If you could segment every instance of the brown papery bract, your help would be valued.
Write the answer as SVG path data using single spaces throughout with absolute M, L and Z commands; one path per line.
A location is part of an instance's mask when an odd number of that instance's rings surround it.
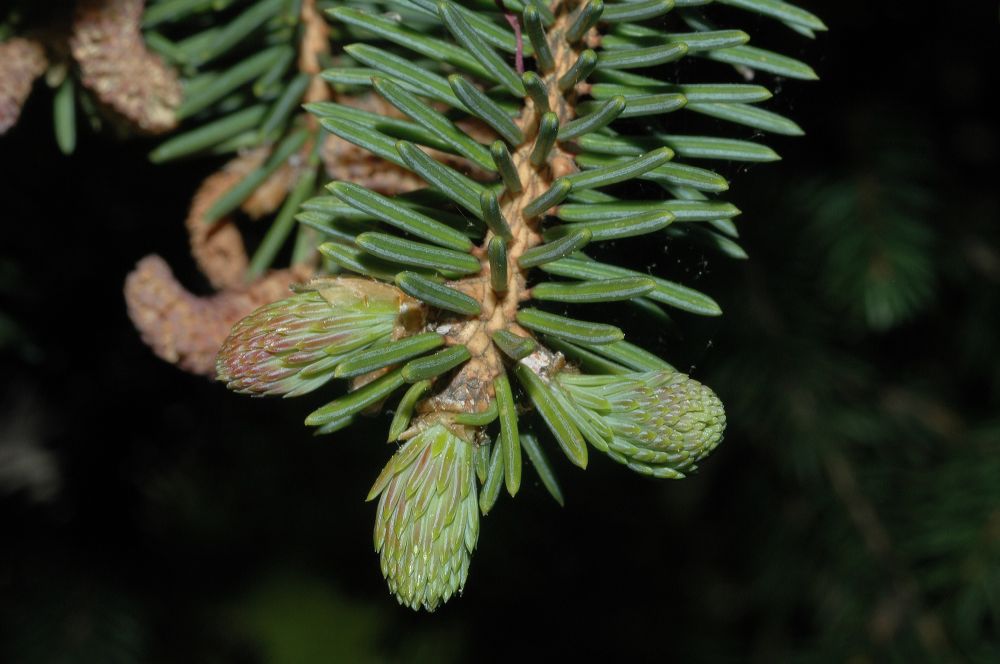
M 32 39 L 14 38 L 0 44 L 0 135 L 6 133 L 18 120 L 21 110 L 31 91 L 34 81 L 44 73 L 48 63 L 42 44 Z
M 182 90 L 176 72 L 158 56 L 147 49 L 141 33 L 144 0 L 79 0 L 75 11 L 70 39 L 71 53 L 79 65 L 83 85 L 92 91 L 101 102 L 141 132 L 156 134 L 172 130 L 177 124 L 176 112 L 182 101 Z
M 198 296 L 188 291 L 176 279 L 166 262 L 157 255 L 144 257 L 125 281 L 125 296 L 129 315 L 144 340 L 159 357 L 189 372 L 214 377 L 216 354 L 234 324 L 260 306 L 287 296 L 291 285 L 309 277 L 302 268 L 273 271 L 242 290 L 229 290 L 207 296 Z

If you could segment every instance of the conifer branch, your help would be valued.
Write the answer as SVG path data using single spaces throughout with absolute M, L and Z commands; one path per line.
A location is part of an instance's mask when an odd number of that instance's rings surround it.
M 722 311 L 713 297 L 630 265 L 605 263 L 605 243 L 641 237 L 698 243 L 742 260 L 733 206 L 715 199 L 730 183 L 712 170 L 682 160 L 770 161 L 779 158 L 770 148 L 750 141 L 667 132 L 670 114 L 689 112 L 779 134 L 802 133 L 793 121 L 756 105 L 772 96 L 763 86 L 740 83 L 669 83 L 655 76 L 689 56 L 805 79 L 814 76 L 806 64 L 747 45 L 749 34 L 718 29 L 686 3 L 673 16 L 674 2 L 604 3 L 600 0 L 569 0 L 492 8 L 453 0 L 390 0 L 366 9 L 335 3 L 323 16 L 314 1 L 257 0 L 211 36 L 193 35 L 179 45 L 175 61 L 190 76 L 179 115 L 202 125 L 158 148 L 155 159 L 251 149 L 227 172 L 227 188 L 199 196 L 189 218 L 192 248 L 207 275 L 229 295 L 253 290 L 287 272 L 268 271 L 300 221 L 291 261 L 300 275 L 319 268 L 331 274 L 296 287 L 296 294 L 259 308 L 236 324 L 217 357 L 218 378 L 238 392 L 295 396 L 320 389 L 334 378 L 349 378 L 349 391 L 310 413 L 305 422 L 322 434 L 335 433 L 404 391 L 388 439 L 406 441 L 373 486 L 369 499 L 380 498 L 375 542 L 389 586 L 403 604 L 431 610 L 463 588 L 478 534 L 478 516 L 494 509 L 502 486 L 513 496 L 521 487 L 523 455 L 534 464 L 546 488 L 561 504 L 563 496 L 534 431 L 543 427 L 572 464 L 585 469 L 591 448 L 642 475 L 680 480 L 721 442 L 727 418 L 715 393 L 626 339 L 627 330 L 604 321 L 599 311 L 579 317 L 551 306 L 625 302 L 663 320 L 662 306 L 714 317 Z M 775 18 L 806 35 L 824 28 L 812 15 L 784 3 L 735 0 L 729 4 Z M 253 217 L 276 214 L 261 244 L 249 259 L 231 225 L 238 210 Z M 232 63 L 226 54 L 260 30 L 271 46 Z M 636 199 L 630 186 L 641 180 L 669 196 Z M 318 196 L 321 165 L 335 180 Z M 636 136 L 636 118 L 658 128 Z M 663 16 L 678 31 L 663 32 Z

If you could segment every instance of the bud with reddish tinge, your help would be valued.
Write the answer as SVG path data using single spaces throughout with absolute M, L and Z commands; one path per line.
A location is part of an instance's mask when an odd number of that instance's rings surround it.
M 365 279 L 341 277 L 314 279 L 289 298 L 261 307 L 235 325 L 220 350 L 217 361 L 218 378 L 234 391 L 262 395 L 296 396 L 314 390 L 332 378 L 336 366 L 353 355 L 377 343 L 405 334 L 421 326 L 423 307 L 394 287 Z
M 580 429 L 591 444 L 621 463 L 638 472 L 658 477 L 681 478 L 714 449 L 722 439 L 726 423 L 726 419 L 722 403 L 711 389 L 683 374 L 670 371 L 658 371 L 623 375 L 589 376 L 562 372 L 554 379 L 562 389 L 565 405 L 578 415 Z
M 464 587 L 468 572 L 471 554 L 478 538 L 479 512 L 474 464 L 474 445 L 438 422 L 421 431 L 398 450 L 376 481 L 368 497 L 369 501 L 380 495 L 374 534 L 375 549 L 380 553 L 382 571 L 390 588 L 400 603 L 414 609 L 424 608 L 431 611 Z

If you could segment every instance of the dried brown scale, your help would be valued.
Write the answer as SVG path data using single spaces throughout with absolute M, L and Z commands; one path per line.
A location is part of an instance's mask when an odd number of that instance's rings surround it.
M 303 99 L 307 103 L 324 101 L 330 98 L 330 88 L 318 75 L 323 69 L 321 57 L 330 52 L 329 39 L 329 27 L 316 6 L 315 0 L 303 0 L 300 13 L 301 20 L 304 27 L 304 31 L 299 50 L 298 65 L 299 71 L 309 74 L 313 77 Z M 318 127 L 315 117 L 309 115 L 309 121 L 314 128 Z
M 493 380 L 504 371 L 503 360 L 491 337 L 494 332 L 506 329 L 528 336 L 515 322 L 519 304 L 529 297 L 526 287 L 526 272 L 516 263 L 524 252 L 542 242 L 538 218 L 525 219 L 523 209 L 527 204 L 549 189 L 556 179 L 577 170 L 571 157 L 556 144 L 547 163 L 537 167 L 529 163 L 539 115 L 530 98 L 525 98 L 525 108 L 517 122 L 525 136 L 525 141 L 511 154 L 524 189 L 519 194 L 505 193 L 501 201 L 501 210 L 510 227 L 513 237 L 508 244 L 508 283 L 506 293 L 498 294 L 490 288 L 490 269 L 485 250 L 494 234 L 488 232 L 476 255 L 481 256 L 482 270 L 478 276 L 451 282 L 451 286 L 477 300 L 482 308 L 478 318 L 449 325 L 443 332 L 451 345 L 465 344 L 473 357 L 454 376 L 445 388 L 420 406 L 421 411 L 481 412 L 487 410 L 493 397 Z M 563 36 L 571 20 L 572 8 L 562 3 L 548 34 L 555 67 L 544 79 L 550 93 L 549 104 L 562 125 L 575 117 L 575 90 L 564 96 L 558 89 L 557 81 L 577 60 L 580 51 L 565 40 Z
M 267 149 L 259 149 L 244 154 L 230 161 L 218 172 L 205 179 L 195 194 L 185 223 L 189 236 L 191 251 L 200 269 L 214 288 L 219 289 L 242 286 L 248 261 L 242 237 L 230 214 L 211 224 L 204 222 L 205 214 L 214 203 L 247 174 L 262 164 L 267 155 Z
M 307 143 L 300 152 L 290 158 L 258 186 L 241 205 L 241 210 L 254 220 L 270 214 L 279 208 L 285 199 L 288 193 L 294 186 L 306 161 L 310 147 Z
M 423 185 L 422 180 L 410 171 L 388 163 L 366 151 L 336 136 L 328 134 L 321 149 L 321 156 L 327 175 L 334 180 L 341 180 L 359 183 L 379 193 L 390 196 L 415 190 Z
M 477 118 L 472 117 L 459 119 L 455 121 L 456 126 L 473 139 L 483 144 L 490 144 L 498 137 L 495 131 L 488 125 Z
M 190 293 L 177 283 L 165 262 L 157 256 L 146 257 L 126 280 L 125 293 L 130 315 L 145 342 L 163 359 L 193 373 L 214 376 L 214 358 L 233 325 L 256 308 L 287 296 L 289 285 L 309 279 L 315 268 L 307 264 L 297 265 L 288 270 L 273 271 L 249 285 L 245 283 L 248 260 L 242 238 L 231 215 L 212 223 L 205 223 L 205 214 L 217 200 L 244 177 L 262 164 L 269 154 L 269 148 L 258 148 L 234 159 L 204 181 L 195 195 L 185 223 L 189 233 L 192 254 L 200 269 L 219 292 L 213 296 L 199 297 Z M 243 211 L 251 216 L 269 214 L 281 204 L 301 168 L 291 161 L 273 175 L 243 203 Z
M 13 38 L 0 44 L 0 135 L 6 133 L 18 120 L 21 110 L 31 91 L 34 81 L 43 74 L 48 64 L 44 49 L 41 43 L 31 39 L 21 38 Z
M 388 162 L 353 144 L 332 134 L 327 134 L 321 153 L 327 175 L 332 179 L 359 183 L 376 192 L 389 196 L 410 192 L 425 186 L 423 180 L 409 170 Z M 384 116 L 405 119 L 405 115 L 378 95 L 369 93 L 364 95 L 337 98 L 339 104 Z M 440 162 L 458 170 L 477 180 L 488 180 L 494 175 L 471 163 L 463 157 L 435 150 L 427 149 L 428 154 Z M 469 120 L 456 123 L 465 131 L 484 144 L 496 139 L 495 133 L 483 123 Z
M 76 6 L 70 39 L 71 53 L 79 65 L 83 85 L 92 90 L 100 101 L 141 131 L 155 134 L 171 130 L 177 125 L 176 111 L 182 100 L 182 90 L 176 72 L 165 64 L 161 58 L 147 49 L 142 37 L 141 22 L 144 5 L 143 0 L 80 0 Z
M 126 281 L 125 293 L 130 315 L 143 338 L 157 355 L 187 371 L 213 376 L 217 352 L 233 324 L 260 306 L 285 297 L 291 284 L 308 279 L 315 270 L 311 264 L 298 265 L 289 270 L 274 271 L 250 285 L 245 283 L 248 260 L 243 240 L 231 214 L 213 223 L 205 223 L 205 214 L 228 191 L 248 174 L 261 166 L 270 154 L 270 148 L 262 147 L 241 154 L 203 182 L 194 196 L 186 222 L 193 256 L 199 267 L 219 293 L 205 297 L 194 296 L 178 284 L 164 261 L 155 255 L 143 259 Z M 128 40 L 131 20 L 137 28 L 143 2 L 88 2 L 81 3 L 76 22 L 82 26 L 74 37 L 80 46 L 109 48 Z M 277 210 L 300 175 L 312 145 L 307 145 L 254 190 L 241 206 L 242 211 L 252 218 L 262 217 Z M 316 75 L 321 69 L 319 55 L 328 52 L 328 27 L 316 9 L 314 0 L 304 0 L 301 16 L 306 27 L 298 62 L 301 71 Z M 328 97 L 328 87 L 317 78 L 307 92 L 307 101 L 320 101 Z M 119 16 L 113 14 L 113 8 L 122 8 Z
M 126 279 L 125 296 L 129 315 L 145 343 L 153 349 L 156 355 L 186 371 L 214 377 L 217 352 L 233 325 L 260 306 L 287 296 L 290 285 L 309 277 L 300 269 L 274 271 L 243 290 L 231 290 L 203 297 L 192 294 L 179 284 L 165 261 L 158 256 L 152 255 L 142 259 Z

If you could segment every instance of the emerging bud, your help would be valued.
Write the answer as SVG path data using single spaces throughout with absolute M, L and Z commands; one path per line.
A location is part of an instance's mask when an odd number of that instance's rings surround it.
M 422 306 L 394 287 L 362 278 L 315 278 L 289 298 L 261 307 L 235 325 L 220 349 L 217 361 L 217 377 L 234 391 L 262 395 L 282 394 L 294 397 L 311 391 L 328 381 L 339 363 L 376 343 L 403 335 L 422 324 Z
M 478 537 L 479 511 L 474 465 L 474 446 L 438 422 L 420 432 L 397 451 L 374 484 L 368 501 L 381 494 L 374 532 L 375 550 L 381 553 L 381 568 L 390 588 L 400 603 L 416 610 L 422 607 L 431 611 L 465 586 L 471 555 Z
M 726 422 L 723 405 L 712 390 L 684 374 L 670 371 L 651 372 L 608 376 L 589 376 L 560 372 L 555 380 L 563 389 L 566 403 L 580 415 L 580 428 L 589 441 L 617 461 L 640 473 L 667 478 L 683 478 L 685 472 L 696 469 L 696 464 L 710 453 L 722 440 Z

